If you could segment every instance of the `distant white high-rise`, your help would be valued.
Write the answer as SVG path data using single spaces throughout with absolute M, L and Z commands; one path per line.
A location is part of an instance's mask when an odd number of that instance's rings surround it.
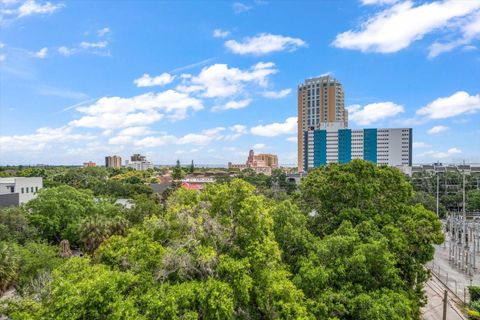
M 132 168 L 136 170 L 142 170 L 153 169 L 154 165 L 150 162 L 146 160 L 146 157 L 139 154 L 135 154 L 131 157 L 131 161 L 127 160 L 125 162 L 125 166 L 128 168 Z

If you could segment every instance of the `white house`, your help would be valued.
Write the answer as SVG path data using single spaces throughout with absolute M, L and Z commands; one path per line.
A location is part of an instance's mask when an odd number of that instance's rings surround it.
M 39 190 L 43 187 L 43 177 L 6 177 L 4 178 L 0 178 L 0 207 L 17 206 L 25 203 L 34 198 Z

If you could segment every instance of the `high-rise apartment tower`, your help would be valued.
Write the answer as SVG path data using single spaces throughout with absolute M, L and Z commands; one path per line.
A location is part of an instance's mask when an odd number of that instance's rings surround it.
M 331 76 L 323 76 L 321 77 L 308 79 L 303 83 L 298 86 L 298 170 L 303 172 L 304 154 L 303 145 L 304 131 L 320 129 L 326 123 L 337 123 L 340 127 L 344 128 L 348 127 L 348 114 L 345 109 L 344 98 L 344 92 L 341 83 Z
M 378 129 L 374 128 L 348 129 L 348 112 L 345 108 L 343 87 L 335 78 L 328 76 L 317 78 L 308 79 L 298 87 L 298 169 L 300 173 L 330 163 L 346 163 L 354 159 L 363 159 L 381 165 L 396 166 L 412 166 L 412 128 L 392 128 Z
M 120 168 L 122 165 L 122 158 L 119 156 L 113 155 L 115 156 L 109 156 L 105 157 L 105 166 L 107 167 Z

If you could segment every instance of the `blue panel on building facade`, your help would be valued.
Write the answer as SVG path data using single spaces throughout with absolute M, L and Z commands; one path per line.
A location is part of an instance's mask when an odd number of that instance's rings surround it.
M 374 163 L 377 163 L 377 129 L 364 129 L 364 160 L 370 161 Z
M 351 161 L 351 130 L 349 129 L 340 129 L 338 132 L 338 161 L 340 164 L 345 163 L 347 163 Z
M 315 130 L 314 133 L 314 167 L 318 167 L 327 163 L 326 158 L 326 130 Z
M 303 147 L 304 155 L 303 159 L 304 163 L 304 171 L 308 171 L 308 131 L 304 131 L 303 134 Z

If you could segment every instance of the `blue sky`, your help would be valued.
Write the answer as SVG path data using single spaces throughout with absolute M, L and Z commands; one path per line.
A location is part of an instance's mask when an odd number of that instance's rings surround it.
M 156 164 L 170 164 L 176 161 L 216 164 L 244 161 L 249 149 L 278 154 L 281 164 L 296 164 L 296 86 L 306 78 L 327 74 L 335 76 L 344 86 L 351 128 L 372 127 L 412 127 L 414 134 L 414 163 L 459 161 L 480 162 L 480 1 L 469 0 L 433 1 L 377 0 L 345 1 L 250 1 L 234 2 L 182 1 L 168 2 L 146 1 L 82 1 L 0 0 L 0 164 L 79 164 L 89 160 L 103 163 L 105 155 L 119 154 L 125 158 L 134 153 L 141 153 Z

